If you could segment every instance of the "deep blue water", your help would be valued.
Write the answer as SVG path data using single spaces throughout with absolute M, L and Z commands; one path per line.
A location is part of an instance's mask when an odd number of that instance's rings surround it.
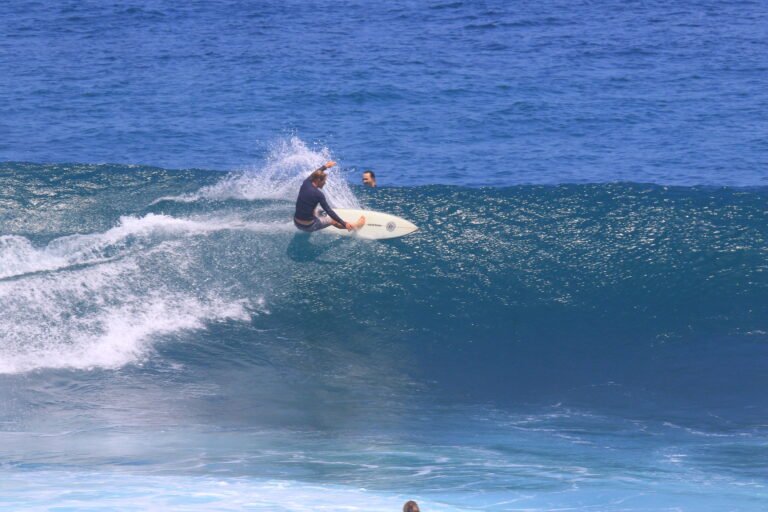
M 768 160 L 768 7 L 765 2 L 733 1 L 415 1 L 244 2 L 240 0 L 172 2 L 12 1 L 0 8 L 0 160 L 136 164 L 175 168 L 236 169 L 261 161 L 273 142 L 291 135 L 329 148 L 347 169 L 373 168 L 387 185 L 442 184 L 499 185 L 538 183 L 631 181 L 666 184 L 765 185 Z
M 425 511 L 758 511 L 768 499 L 768 373 L 768 197 L 767 6 L 760 2 L 448 2 L 142 2 L 11 2 L 0 5 L 0 510 L 396 510 L 415 498 Z M 382 243 L 295 231 L 290 221 L 295 194 L 305 174 L 329 159 L 338 160 L 325 191 L 334 205 L 394 212 L 418 224 L 418 233 Z M 357 186 L 361 169 L 375 169 L 382 188 Z

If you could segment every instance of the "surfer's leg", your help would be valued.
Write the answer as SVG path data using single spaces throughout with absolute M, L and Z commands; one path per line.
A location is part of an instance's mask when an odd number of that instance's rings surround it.
M 334 221 L 328 216 L 322 217 L 315 217 L 315 221 L 312 226 L 314 227 L 313 231 L 316 230 L 320 230 L 338 224 Z

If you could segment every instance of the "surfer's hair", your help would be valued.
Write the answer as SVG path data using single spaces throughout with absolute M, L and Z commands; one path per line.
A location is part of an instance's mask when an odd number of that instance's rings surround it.
M 418 504 L 414 501 L 409 501 L 404 504 L 403 508 L 403 512 L 420 512 L 420 510 Z
M 310 176 L 310 178 L 313 183 L 320 184 L 325 182 L 327 178 L 327 176 L 323 170 L 315 170 Z
M 362 174 L 370 174 L 371 178 L 374 178 L 375 180 L 375 173 L 371 170 L 367 170 Z

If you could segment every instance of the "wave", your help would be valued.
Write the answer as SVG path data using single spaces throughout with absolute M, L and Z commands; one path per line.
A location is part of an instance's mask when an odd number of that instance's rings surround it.
M 284 146 L 264 168 L 223 175 L 109 166 L 92 169 L 67 191 L 71 201 L 0 210 L 4 222 L 0 248 L 0 314 L 11 320 L 1 328 L 0 372 L 17 373 L 39 368 L 115 368 L 159 357 L 204 366 L 217 322 L 234 322 L 235 334 L 218 347 L 220 360 L 238 364 L 273 364 L 303 375 L 342 375 L 356 386 L 366 385 L 340 361 L 358 360 L 368 377 L 382 381 L 403 372 L 461 393 L 476 393 L 496 399 L 543 394 L 560 397 L 622 395 L 630 388 L 723 397 L 748 380 L 764 379 L 754 362 L 765 352 L 768 329 L 768 281 L 766 267 L 768 189 L 673 187 L 629 183 L 472 189 L 444 186 L 369 189 L 350 187 L 337 175 L 336 203 L 395 213 L 418 224 L 419 232 L 398 240 L 378 242 L 296 233 L 290 223 L 293 196 L 302 177 L 330 155 L 309 152 L 295 141 Z M 26 212 L 41 218 L 51 211 L 71 225 L 107 226 L 85 234 L 57 233 L 24 222 Z M 78 170 L 38 165 L 37 196 L 55 198 L 60 176 Z M 329 355 L 319 367 L 286 356 L 284 350 L 305 351 L 317 345 Z M 136 184 L 128 191 L 115 177 L 130 172 Z M 78 200 L 88 193 L 94 207 L 85 213 Z M 18 164 L 4 164 L 0 177 L 14 174 Z M 22 205 L 27 193 L 22 186 L 17 198 Z
M 151 347 L 150 341 L 163 334 L 180 330 L 202 328 L 206 322 L 230 318 L 244 320 L 249 318 L 245 302 L 223 297 L 215 290 L 196 293 L 167 279 L 158 278 L 150 269 L 153 264 L 180 264 L 184 262 L 183 248 L 179 243 L 163 242 L 138 254 L 100 264 L 28 275 L 18 279 L 0 282 L 0 314 L 7 319 L 0 332 L 3 342 L 0 348 L 0 373 L 18 373 L 40 368 L 114 368 L 140 361 Z
M 42 248 L 36 248 L 29 239 L 15 235 L 0 237 L 0 314 L 11 320 L 0 329 L 3 341 L 0 351 L 0 373 L 16 373 L 44 367 L 67 368 L 118 367 L 141 360 L 146 354 L 152 338 L 176 331 L 203 328 L 206 322 L 224 319 L 250 319 L 245 299 L 223 298 L 222 291 L 215 289 L 201 291 L 190 286 L 195 281 L 185 276 L 179 279 L 185 269 L 195 273 L 196 259 L 192 252 L 197 236 L 224 230 L 243 230 L 256 233 L 288 230 L 289 224 L 254 223 L 235 218 L 185 219 L 150 213 L 141 218 L 122 217 L 119 225 L 103 233 L 67 236 L 55 239 Z M 165 270 L 153 271 L 153 265 L 158 265 Z
M 140 218 L 128 216 L 120 218 L 119 225 L 103 233 L 69 235 L 55 239 L 42 248 L 36 248 L 29 239 L 18 235 L 0 236 L 0 279 L 15 277 L 30 273 L 59 270 L 79 265 L 89 265 L 107 262 L 133 251 L 140 251 L 159 239 L 180 236 L 189 236 L 222 230 L 243 229 L 255 231 L 272 231 L 291 228 L 287 222 L 285 225 L 248 222 L 242 219 L 233 218 L 229 219 L 186 219 L 150 213 Z

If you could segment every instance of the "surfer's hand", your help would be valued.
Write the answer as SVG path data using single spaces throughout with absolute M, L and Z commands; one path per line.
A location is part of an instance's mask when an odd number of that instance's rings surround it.
M 354 230 L 354 226 L 351 224 L 347 222 L 345 222 L 345 227 L 348 231 L 352 231 Z
M 323 167 L 326 169 L 327 169 L 335 165 L 337 163 L 334 161 L 330 161 L 323 165 Z

